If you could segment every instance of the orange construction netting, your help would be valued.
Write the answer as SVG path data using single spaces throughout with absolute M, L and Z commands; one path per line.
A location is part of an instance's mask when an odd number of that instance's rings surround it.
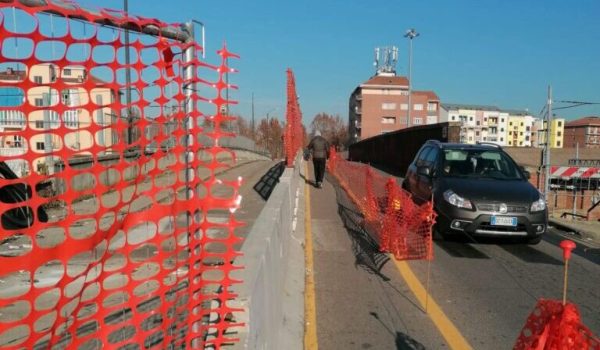
M 302 126 L 302 114 L 300 108 L 296 91 L 294 75 L 292 69 L 287 69 L 287 100 L 286 121 L 284 134 L 284 138 L 286 161 L 288 167 L 292 166 L 297 153 L 303 145 L 304 133 Z
M 432 232 L 435 216 L 431 201 L 420 205 L 415 204 L 410 195 L 399 186 L 396 179 L 383 175 L 371 167 L 365 164 L 350 162 L 341 158 L 332 148 L 328 165 L 328 170 L 338 181 L 358 207 L 364 216 L 365 226 L 369 227 L 377 236 L 381 250 L 393 254 L 396 259 L 403 260 L 433 259 L 432 240 Z
M 536 305 L 533 311 L 528 318 L 518 338 L 514 348 L 516 350 L 596 350 L 600 349 L 600 339 L 594 336 L 589 329 L 582 324 L 578 310 L 574 304 L 568 303 L 563 306 L 562 301 L 540 299 Z
M 240 268 L 232 263 L 238 252 L 233 248 L 240 240 L 233 231 L 242 224 L 233 216 L 240 203 L 239 189 L 241 180 L 226 182 L 217 173 L 234 165 L 235 154 L 219 146 L 218 139 L 230 135 L 220 127 L 232 118 L 222 114 L 227 104 L 224 75 L 233 71 L 227 64 L 236 56 L 224 48 L 219 51 L 220 63 L 212 66 L 199 58 L 203 49 L 193 39 L 183 42 L 162 38 L 158 29 L 178 28 L 153 19 L 134 17 L 112 10 L 87 11 L 68 0 L 31 8 L 18 1 L 1 1 L 0 12 L 0 349 L 133 349 L 218 348 L 236 340 L 226 331 L 239 325 L 230 316 L 237 311 L 227 304 L 236 296 L 229 289 L 238 282 L 229 275 Z M 121 26 L 131 28 L 129 49 Z M 139 34 L 142 28 L 155 35 Z M 125 51 L 130 50 L 128 66 Z M 119 24 L 108 28 L 107 22 Z

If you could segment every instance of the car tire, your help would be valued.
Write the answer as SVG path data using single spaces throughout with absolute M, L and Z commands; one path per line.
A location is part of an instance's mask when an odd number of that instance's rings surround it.
M 526 243 L 530 245 L 536 245 L 541 242 L 542 238 L 541 234 L 540 236 L 529 238 L 526 239 Z

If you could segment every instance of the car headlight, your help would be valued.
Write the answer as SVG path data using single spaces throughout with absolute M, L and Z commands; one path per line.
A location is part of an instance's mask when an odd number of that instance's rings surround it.
M 467 199 L 461 197 L 452 191 L 452 190 L 448 190 L 444 192 L 443 196 L 446 201 L 454 206 L 461 208 L 469 209 L 473 209 L 472 203 Z
M 542 211 L 546 209 L 546 203 L 544 199 L 542 198 L 539 199 L 531 204 L 530 211 L 533 212 L 537 212 Z

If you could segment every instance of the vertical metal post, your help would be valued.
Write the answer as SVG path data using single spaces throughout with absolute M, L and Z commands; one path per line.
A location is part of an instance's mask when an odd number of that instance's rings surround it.
M 127 134 L 127 144 L 133 144 L 133 119 L 132 110 L 130 105 L 132 100 L 131 89 L 131 80 L 130 57 L 130 43 L 129 30 L 125 28 L 124 33 L 125 62 L 126 66 L 126 93 L 127 115 L 127 121 L 128 125 Z M 128 16 L 128 0 L 124 0 L 124 11 L 126 16 Z
M 547 111 L 547 119 L 545 150 L 545 178 L 544 193 L 547 202 L 549 200 L 550 182 L 550 155 L 551 143 L 550 143 L 552 116 L 552 90 L 551 86 L 548 86 Z
M 255 141 L 255 117 L 254 100 L 254 93 L 252 93 L 252 117 L 251 122 L 252 134 L 252 140 Z
M 408 102 L 407 121 L 407 127 L 408 129 L 411 125 L 411 110 L 412 88 L 412 38 L 413 37 L 409 38 L 409 71 L 408 92 Z
M 193 144 L 191 132 L 193 121 L 191 114 L 195 107 L 192 97 L 196 92 L 195 79 L 195 65 L 189 64 L 184 69 L 184 84 L 183 88 L 185 97 L 184 110 L 185 116 L 184 120 L 185 136 L 184 142 L 185 150 L 185 167 L 186 171 L 185 175 L 186 183 L 186 199 L 189 200 L 191 196 L 190 179 L 190 172 L 189 165 L 191 154 L 190 148 Z M 189 37 L 187 41 L 190 45 L 184 52 L 184 64 L 187 64 L 191 62 L 195 59 L 195 47 L 192 43 L 194 42 L 194 26 L 193 22 L 189 22 L 184 25 L 186 31 L 189 33 Z M 188 228 L 189 226 L 189 214 L 188 216 Z

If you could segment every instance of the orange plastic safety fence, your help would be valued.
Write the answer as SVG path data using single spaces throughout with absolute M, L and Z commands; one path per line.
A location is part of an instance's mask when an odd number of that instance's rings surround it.
M 287 100 L 286 121 L 284 139 L 287 166 L 292 166 L 297 153 L 303 145 L 304 135 L 302 125 L 302 115 L 298 101 L 295 84 L 295 80 L 294 75 L 291 69 L 287 69 Z
M 381 250 L 391 253 L 399 260 L 433 259 L 432 240 L 432 228 L 435 216 L 431 202 L 420 205 L 414 203 L 409 193 L 400 188 L 395 179 L 383 175 L 376 170 L 365 164 L 350 162 L 341 158 L 339 154 L 332 150 L 328 165 L 329 171 L 337 178 L 339 182 L 364 215 L 365 223 L 378 237 Z
M 202 48 L 193 42 L 183 43 L 131 32 L 129 67 L 125 63 L 125 33 L 99 25 L 108 21 L 133 27 L 169 27 L 158 20 L 135 17 L 114 10 L 85 11 L 70 1 L 30 8 L 17 1 L 0 2 L 0 218 L 0 349 L 63 348 L 81 349 L 216 348 L 235 341 L 226 331 L 239 325 L 229 317 L 238 310 L 227 305 L 235 296 L 229 288 L 238 282 L 229 276 L 240 267 L 231 263 L 239 253 L 232 247 L 241 240 L 233 233 L 240 224 L 233 215 L 240 204 L 239 181 L 221 181 L 216 172 L 229 167 L 236 161 L 232 151 L 218 147 L 218 139 L 227 135 L 220 126 L 230 119 L 219 111 L 230 102 L 223 97 L 226 87 L 223 74 L 234 71 L 226 64 L 236 57 L 224 48 L 219 51 L 221 62 L 213 66 L 197 59 Z M 130 68 L 131 86 L 127 84 L 127 68 Z
M 548 300 L 540 299 L 528 319 L 518 338 L 514 348 L 516 350 L 596 350 L 600 349 L 600 339 L 592 334 L 590 330 L 582 324 L 578 310 L 574 304 L 568 303 L 563 306 L 561 301 L 553 300 Z

